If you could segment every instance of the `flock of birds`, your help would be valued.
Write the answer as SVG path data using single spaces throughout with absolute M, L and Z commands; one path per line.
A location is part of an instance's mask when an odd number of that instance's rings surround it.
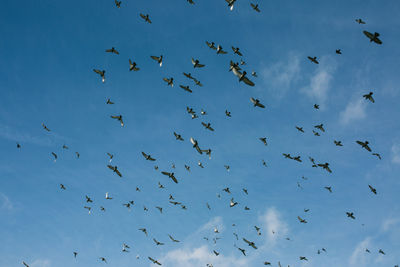
M 257 78 L 257 73 L 252 70 L 250 79 L 245 70 L 241 70 L 247 63 L 242 59 L 243 55 L 239 47 L 231 46 L 233 55 L 240 56 L 240 62 L 235 62 L 230 59 L 228 69 L 238 81 L 243 83 L 248 86 L 254 86 L 255 84 L 251 79 Z M 241 240 L 243 245 L 242 247 L 235 243 L 233 246 L 245 257 L 248 252 L 243 246 L 247 246 L 251 249 L 257 250 L 258 248 L 254 241 L 249 240 L 245 237 L 240 238 L 236 232 L 233 233 L 237 241 Z M 195 151 L 201 155 L 206 155 L 211 159 L 212 148 L 204 148 L 200 142 L 193 137 L 188 138 Z M 308 157 L 312 168 L 320 168 L 330 173 L 334 172 L 333 171 L 329 162 L 317 162 L 312 156 Z M 380 160 L 382 156 L 378 153 L 373 151 L 368 140 L 355 140 L 355 142 L 361 148 L 375 156 Z M 217 55 L 224 55 L 229 53 L 222 46 L 213 42 L 206 41 L 205 44 L 208 49 L 215 51 Z M 105 166 L 119 177 L 123 177 L 123 172 L 119 169 L 117 165 L 112 165 L 113 154 L 107 153 L 110 162 Z M 382 42 L 379 38 L 379 33 L 373 33 L 366 31 L 362 31 L 369 41 L 380 45 Z M 90 215 L 92 212 L 94 200 L 89 196 L 85 194 L 83 208 L 87 210 Z M 312 130 L 312 135 L 319 136 L 327 131 L 322 123 L 314 126 Z M 169 178 L 174 183 L 179 184 L 179 178 L 175 176 L 174 171 L 160 171 L 161 174 Z M 292 155 L 289 153 L 282 153 L 283 157 L 300 163 L 304 162 L 301 155 Z M 170 193 L 168 201 L 171 205 L 179 206 L 186 211 L 187 206 L 181 202 L 175 200 L 174 196 Z M 193 81 L 195 86 L 203 86 L 199 79 L 194 77 L 190 72 L 183 72 L 183 75 L 189 80 Z M 190 61 L 194 69 L 206 68 L 206 64 L 192 57 Z M 256 108 L 267 108 L 259 99 L 251 97 L 249 102 Z M 149 58 L 162 68 L 164 60 L 164 55 L 155 56 L 153 55 Z M 140 68 L 137 62 L 129 59 L 129 71 L 139 72 Z M 98 75 L 103 83 L 106 83 L 106 70 L 98 69 L 92 69 Z M 124 125 L 123 114 L 110 115 L 110 118 L 118 122 L 122 128 Z M 146 161 L 153 162 L 158 161 L 155 157 L 146 152 L 142 151 L 141 154 Z M 167 86 L 174 87 L 174 77 L 163 77 L 162 79 Z M 193 120 L 199 118 L 199 116 L 193 108 L 187 107 L 187 112 Z M 361 96 L 368 102 L 375 103 L 372 91 Z M 188 93 L 192 93 L 194 89 L 190 85 L 180 84 L 179 87 Z M 152 21 L 149 14 L 140 14 L 140 18 L 151 25 Z M 215 131 L 214 127 L 208 122 L 200 122 L 206 130 Z M 114 47 L 105 50 L 106 53 L 110 53 L 117 56 L 121 53 Z M 357 219 L 354 211 L 346 211 L 344 215 L 353 220 Z M 131 209 L 136 203 L 132 200 L 121 204 L 128 209 Z M 186 141 L 180 133 L 173 132 L 175 139 L 180 142 Z M 160 261 L 150 256 L 146 256 L 148 260 L 157 265 L 163 265 Z M 130 253 L 130 245 L 123 243 L 121 252 Z M 232 208 L 240 204 L 234 200 L 234 197 L 230 197 L 229 207 Z M 308 56 L 308 60 L 315 64 L 319 64 L 317 56 Z M 219 231 L 216 226 L 213 232 L 217 235 L 213 240 L 215 245 L 220 238 L 218 235 Z M 373 185 L 368 184 L 369 191 L 376 195 L 378 191 Z M 299 223 L 305 224 L 309 222 L 301 215 L 297 216 Z M 225 0 L 232 11 L 236 0 Z M 152 239 L 156 246 L 161 246 L 166 244 L 153 237 Z M 267 146 L 268 142 L 266 137 L 260 137 L 259 139 L 263 145 Z M 109 192 L 105 192 L 105 199 L 110 202 L 113 198 Z M 253 226 L 258 236 L 262 235 L 261 227 Z M 251 8 L 260 13 L 259 5 L 251 3 Z M 295 128 L 302 134 L 306 132 L 303 127 L 296 125 Z M 341 147 L 343 144 L 341 140 L 333 140 L 334 145 Z M 137 229 L 147 236 L 150 234 L 146 228 Z M 179 243 L 179 240 L 168 234 L 169 239 L 174 243 Z M 50 128 L 44 123 L 41 123 L 43 128 L 47 132 L 51 132 Z M 121 9 L 122 1 L 115 0 L 115 6 Z M 50 152 L 55 162 L 59 156 L 54 152 Z M 229 195 L 231 194 L 230 188 L 226 187 L 222 191 Z M 299 256 L 299 261 L 308 261 L 307 256 Z M 97 259 L 101 262 L 107 263 L 107 259 L 102 256 Z M 332 193 L 333 191 L 332 186 L 326 186 L 323 188 Z M 106 104 L 111 105 L 116 104 L 108 97 Z M 327 253 L 327 249 L 322 247 L 317 253 Z M 204 117 L 208 113 L 202 109 L 199 115 Z M 72 251 L 73 257 L 78 258 L 79 253 L 76 251 Z M 354 20 L 359 24 L 367 24 L 361 19 Z M 228 118 L 232 116 L 230 111 L 225 110 L 225 114 Z M 67 186 L 60 184 L 60 190 L 67 190 Z M 157 186 L 161 189 L 166 188 L 159 181 Z M 161 214 L 163 212 L 163 208 L 159 206 L 155 206 Z M 384 250 L 380 249 L 376 252 L 385 256 Z M 341 48 L 334 51 L 338 55 L 342 54 Z M 185 169 L 190 173 L 190 165 L 184 165 Z M 244 194 L 248 195 L 248 190 L 244 187 L 242 190 Z M 217 257 L 220 253 L 214 249 L 213 254 Z M 80 158 L 80 152 L 75 152 L 77 160 Z M 316 103 L 313 108 L 317 110 L 321 107 Z M 268 261 L 264 261 L 263 265 L 273 265 Z M 63 144 L 62 149 L 70 149 L 67 145 Z M 195 4 L 194 0 L 186 0 L 190 4 Z M 197 166 L 204 168 L 203 164 L 199 161 Z M 229 171 L 230 165 L 224 165 L 225 169 Z M 100 210 L 104 212 L 107 210 L 101 205 Z M 17 148 L 21 150 L 21 144 L 17 142 Z M 159 172 L 159 167 L 155 164 L 154 169 Z M 213 263 L 207 263 L 207 267 L 213 267 Z M 262 162 L 263 166 L 268 166 L 264 159 Z M 371 253 L 369 249 L 365 248 L 365 253 Z M 211 209 L 209 203 L 206 203 L 206 208 Z M 148 208 L 144 205 L 143 210 L 148 212 Z M 29 264 L 23 261 L 24 266 L 29 267 Z M 140 192 L 140 188 L 136 186 L 136 191 Z M 310 209 L 303 209 L 306 214 Z M 244 210 L 251 209 L 245 205 Z M 278 261 L 277 266 L 283 266 Z M 221 198 L 219 192 L 216 197 Z M 175 169 L 174 163 L 171 169 Z M 208 241 L 208 237 L 203 238 Z

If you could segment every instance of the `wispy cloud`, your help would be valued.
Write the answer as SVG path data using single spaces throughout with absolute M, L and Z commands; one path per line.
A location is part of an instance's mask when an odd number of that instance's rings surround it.
M 396 164 L 400 164 L 400 145 L 398 144 L 393 144 L 391 149 L 392 157 L 392 162 Z
M 29 143 L 37 145 L 46 146 L 51 146 L 54 142 L 48 137 L 37 136 L 33 136 L 30 134 L 26 133 L 22 133 L 19 131 L 11 127 L 6 125 L 0 124 L 0 137 L 6 139 L 22 143 Z
M 328 97 L 328 94 L 331 87 L 331 83 L 332 79 L 337 67 L 336 61 L 333 57 L 329 56 L 324 56 L 320 58 L 320 63 L 314 73 L 310 79 L 309 85 L 305 87 L 300 90 L 311 98 L 321 104 L 324 104 Z
M 280 213 L 273 207 L 271 207 L 262 215 L 259 218 L 267 232 L 266 232 L 268 240 L 271 242 L 275 242 L 278 237 L 278 236 L 282 236 L 287 235 L 288 231 L 289 231 L 287 223 L 282 220 L 281 217 Z
M 348 103 L 345 109 L 345 110 L 340 113 L 340 119 L 339 119 L 341 124 L 346 125 L 354 121 L 364 119 L 366 116 L 366 105 L 365 101 L 362 100 L 364 99 L 356 99 L 358 100 L 353 100 Z
M 400 218 L 390 218 L 385 220 L 384 220 L 382 224 L 382 230 L 385 232 L 392 230 L 395 226 L 399 225 L 400 228 Z
M 6 195 L 2 193 L 0 193 L 0 209 L 11 210 L 13 209 L 13 205 L 12 203 Z
M 371 239 L 372 238 L 368 237 L 359 243 L 357 245 L 354 249 L 352 254 L 349 260 L 349 265 L 352 266 L 366 266 L 367 262 L 367 254 L 365 250 L 371 245 Z
M 274 92 L 277 97 L 282 97 L 288 90 L 300 77 L 300 56 L 294 53 L 289 53 L 289 54 L 286 60 L 280 61 L 270 65 L 264 68 L 261 73 L 261 76 L 265 84 L 267 84 L 272 92 Z

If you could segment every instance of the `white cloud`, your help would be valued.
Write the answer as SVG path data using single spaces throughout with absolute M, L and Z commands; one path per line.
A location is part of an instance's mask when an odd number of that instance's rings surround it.
M 273 207 L 268 209 L 264 215 L 260 216 L 260 220 L 264 226 L 269 241 L 271 242 L 276 240 L 278 236 L 283 236 L 287 235 L 288 231 L 289 231 L 288 226 L 281 218 L 281 216 L 279 212 Z
M 389 218 L 391 219 L 386 219 L 382 224 L 382 229 L 385 233 L 386 232 L 390 230 L 393 230 L 393 227 L 399 224 L 400 226 L 400 219 L 398 218 Z
M 0 203 L 1 203 L 0 207 L 1 207 L 0 209 L 4 209 L 9 210 L 13 209 L 13 205 L 12 203 L 6 195 L 2 193 L 0 193 Z
M 368 237 L 359 243 L 357 245 L 353 251 L 353 252 L 349 260 L 349 265 L 352 266 L 367 266 L 365 265 L 369 262 L 367 258 L 367 254 L 366 249 L 371 245 L 371 241 L 370 237 Z
M 222 217 L 218 216 L 211 219 L 197 230 L 197 234 L 198 233 L 206 231 L 209 232 L 213 232 L 215 227 L 216 228 L 217 228 L 220 233 L 224 230 L 224 226 Z
M 232 255 L 226 256 L 222 253 L 218 256 L 215 256 L 211 249 L 206 245 L 204 245 L 199 247 L 191 249 L 187 248 L 173 250 L 167 253 L 160 261 L 164 266 L 179 267 L 191 267 L 206 266 L 206 264 L 213 264 L 214 266 L 225 267 L 238 266 L 236 267 L 245 266 L 249 266 L 247 258 L 238 258 Z
M 331 56 L 325 56 L 320 59 L 320 63 L 317 68 L 313 75 L 310 79 L 310 84 L 302 89 L 302 91 L 311 98 L 315 100 L 320 104 L 324 104 L 328 96 L 329 91 L 331 86 L 331 82 L 333 78 L 333 75 L 336 70 L 336 66 L 337 66 L 336 62 Z
M 363 119 L 366 117 L 366 104 L 364 100 L 362 99 L 358 99 L 349 102 L 346 107 L 345 110 L 340 113 L 340 123 L 344 124 L 345 125 L 353 121 Z
M 294 53 L 290 53 L 286 61 L 281 61 L 273 64 L 267 67 L 262 70 L 261 75 L 264 81 L 267 85 L 271 86 L 271 90 L 275 92 L 277 96 L 282 97 L 291 86 L 295 82 L 300 79 L 300 57 Z
M 398 164 L 400 164 L 400 145 L 398 144 L 394 144 L 391 149 L 392 155 L 392 162 Z

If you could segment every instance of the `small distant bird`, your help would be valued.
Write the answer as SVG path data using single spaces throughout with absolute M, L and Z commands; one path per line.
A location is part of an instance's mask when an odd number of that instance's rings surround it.
M 323 126 L 323 124 L 318 124 L 320 125 L 315 125 L 314 128 L 315 128 L 322 131 L 323 132 L 325 132 L 325 130 Z
M 173 171 L 172 173 L 162 171 L 161 173 L 164 175 L 168 176 L 170 178 L 176 183 L 178 183 L 178 181 L 174 175 Z
M 79 152 L 75 152 L 76 155 L 79 160 L 80 156 Z
M 110 200 L 114 198 L 110 197 L 108 192 L 106 192 L 105 199 Z
M 138 71 L 141 69 L 137 67 L 137 63 L 136 62 L 132 62 L 130 58 L 129 61 L 129 70 L 132 71 L 132 70 L 134 71 Z
M 379 158 L 380 161 L 381 159 L 381 155 L 378 153 L 373 153 L 371 154 Z
M 224 0 L 228 3 L 228 7 L 230 8 L 230 11 L 232 11 L 234 7 L 234 2 L 235 4 L 236 0 Z
M 156 61 L 158 62 L 156 63 L 158 63 L 160 67 L 162 67 L 163 59 L 163 55 L 158 56 L 160 57 L 155 56 L 151 56 L 152 59 Z
M 112 53 L 118 55 L 119 55 L 119 52 L 113 47 L 111 49 L 107 49 L 104 51 L 108 53 Z
M 49 132 L 50 132 L 50 130 L 43 122 L 42 125 L 43 129 Z
M 29 267 L 29 265 L 23 261 L 24 262 L 22 262 L 25 267 Z
M 188 3 L 193 5 L 194 4 L 196 3 L 192 0 L 187 0 Z
M 196 68 L 201 68 L 205 66 L 204 64 L 200 64 L 198 59 L 193 59 L 192 57 L 191 61 L 193 65 L 194 68 L 198 67 Z
M 175 239 L 170 235 L 168 233 L 168 235 L 171 240 L 172 241 L 177 243 L 181 241 Z
M 217 257 L 220 253 L 214 250 L 213 249 L 213 252 Z
M 293 157 L 289 154 L 283 153 L 283 155 L 284 157 L 289 159 L 293 159 Z
M 153 263 L 158 265 L 162 265 L 160 262 L 150 257 L 148 257 L 149 260 L 153 262 Z
M 260 10 L 258 6 L 258 4 L 256 4 L 250 3 L 251 7 L 257 12 L 260 12 Z
M 60 184 L 60 188 L 63 190 L 66 190 L 66 187 L 62 184 Z
M 357 145 L 358 144 L 363 148 L 370 152 L 372 151 L 370 147 L 369 146 L 369 142 L 367 141 L 364 142 L 360 141 L 356 141 Z
M 255 107 L 265 108 L 266 107 L 262 104 L 261 104 L 259 99 L 256 99 L 252 97 L 250 99 L 254 106 Z
M 373 92 L 369 92 L 368 94 L 363 95 L 363 97 L 367 100 L 368 100 L 373 103 L 375 103 L 375 101 L 373 97 L 372 98 Z
M 18 143 L 16 143 L 17 148 L 21 148 L 21 145 Z
M 78 254 L 78 252 L 73 252 L 74 258 L 76 258 Z
M 117 8 L 120 8 L 121 6 L 122 1 L 119 1 L 115 0 L 115 4 Z
M 295 126 L 297 130 L 303 133 L 304 133 L 303 127 L 301 127 Z
M 145 20 L 145 22 L 149 23 L 150 25 L 152 22 L 149 17 L 149 14 L 143 15 L 145 14 L 140 13 L 140 17 Z
M 175 80 L 171 77 L 172 78 L 163 78 L 163 79 L 167 84 L 169 86 L 173 87 L 174 85 L 173 81 Z
M 330 192 L 331 193 L 332 193 L 332 189 L 329 185 L 329 187 L 327 186 L 323 187 Z
M 314 131 L 313 129 L 312 131 L 315 136 L 320 136 L 319 132 Z
M 107 263 L 107 260 L 103 257 L 99 257 L 99 259 L 103 262 Z
M 343 146 L 342 142 L 340 141 L 338 141 L 334 140 L 334 144 L 337 146 Z
M 368 185 L 368 186 L 372 193 L 374 193 L 376 195 L 377 194 L 377 190 L 373 187 L 370 185 Z
M 258 77 L 257 73 L 254 71 L 252 71 L 251 75 L 254 77 Z
M 359 24 L 367 24 L 360 18 L 358 19 L 354 20 Z
M 211 49 L 216 50 L 217 50 L 217 49 L 214 42 L 210 42 L 206 41 L 207 46 Z
M 317 165 L 321 167 L 330 173 L 332 173 L 332 171 L 329 166 L 329 163 L 320 164 L 322 163 L 319 164 Z
M 267 142 L 266 137 L 262 137 L 258 139 L 261 141 L 262 141 L 262 143 L 266 146 L 267 146 Z
M 295 156 L 297 157 L 293 157 L 293 160 L 300 162 L 302 162 L 301 157 L 302 156 Z
M 341 55 L 342 54 L 341 49 L 338 49 L 334 52 L 337 52 L 335 53 Z
M 142 152 L 142 154 L 146 160 L 154 161 L 157 159 L 152 158 L 151 155 L 149 155 L 144 152 Z
M 354 213 L 352 212 L 346 212 L 347 217 L 352 218 L 350 219 L 355 219 Z
M 215 53 L 220 54 L 227 54 L 227 52 L 223 50 L 222 46 L 220 45 L 218 45 L 216 50 L 218 51 Z
M 123 127 L 124 125 L 123 118 L 122 120 L 122 115 L 111 115 L 110 117 L 113 119 L 115 119 L 119 121 L 121 126 Z
M 114 155 L 107 152 L 107 154 L 109 157 L 110 158 L 109 160 L 110 164 L 112 160 L 114 156 Z
M 241 52 L 238 50 L 240 50 L 239 47 L 233 47 L 232 45 L 232 49 L 235 55 L 236 54 L 240 56 L 243 56 Z
M 202 150 L 200 148 L 198 144 L 198 141 L 196 140 L 192 137 L 190 139 L 191 144 L 192 142 L 193 148 L 194 148 L 200 153 L 198 154 L 202 154 Z
M 299 216 L 297 216 L 297 217 L 300 222 L 300 223 L 304 223 L 304 224 L 308 222 L 304 219 L 303 219 Z
M 378 38 L 380 35 L 380 34 L 376 32 L 373 34 L 367 31 L 363 31 L 364 35 L 370 39 L 370 42 L 373 42 L 377 44 L 382 44 L 382 41 Z
M 111 105 L 115 103 L 113 102 L 108 98 L 106 102 L 106 104 L 107 104 Z
M 386 255 L 384 251 L 381 249 L 379 249 L 378 253 L 383 254 L 381 255 Z
M 178 85 L 181 86 L 179 87 L 186 91 L 190 93 L 192 93 L 193 92 L 188 85 L 186 86 L 182 85 Z
M 257 249 L 257 248 L 254 242 L 248 240 L 244 238 L 242 238 L 244 242 L 248 244 L 250 246 L 255 249 Z
M 240 72 L 237 68 L 233 68 L 232 70 L 233 74 L 239 78 L 239 82 L 243 81 L 246 84 L 250 86 L 254 86 L 255 85 L 247 76 L 246 77 L 247 73 L 246 71 Z
M 238 203 L 239 202 L 235 202 L 233 198 L 231 198 L 230 203 L 230 207 L 233 207 L 237 205 Z
M 320 105 L 316 104 L 314 104 L 314 109 L 319 109 L 320 107 Z
M 174 137 L 175 135 L 176 140 L 183 141 L 184 141 L 184 140 L 181 135 L 176 133 L 175 131 L 174 133 Z
M 231 117 L 231 112 L 230 112 L 227 110 L 225 110 L 225 114 L 227 117 Z
M 245 188 L 242 189 L 245 194 L 248 195 L 248 190 Z
M 108 165 L 106 166 L 120 177 L 122 177 L 122 175 L 118 169 L 118 167 L 116 166 Z
M 261 235 L 260 227 L 254 226 L 256 230 L 258 235 Z
M 157 241 L 154 237 L 153 240 L 156 244 L 157 246 L 162 245 L 164 245 L 164 243 Z
M 94 72 L 98 74 L 99 74 L 102 79 L 103 84 L 105 81 L 105 72 L 107 71 L 103 70 L 93 69 Z
M 306 257 L 302 256 L 298 257 L 300 258 L 300 260 L 308 261 L 308 259 Z
M 312 62 L 316 64 L 320 64 L 319 63 L 317 59 L 317 57 L 312 57 L 308 56 L 308 59 Z
M 54 161 L 55 163 L 58 157 L 56 153 L 52 152 L 50 153 L 52 154 L 54 158 Z

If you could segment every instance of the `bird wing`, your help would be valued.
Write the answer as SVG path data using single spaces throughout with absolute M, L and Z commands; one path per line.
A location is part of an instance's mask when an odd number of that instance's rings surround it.
M 103 71 L 101 71 L 97 69 L 93 69 L 94 72 L 100 75 L 104 74 L 101 72 Z
M 170 178 L 176 183 L 178 183 L 178 181 L 175 176 L 171 175 Z
M 250 80 L 246 77 L 244 77 L 243 80 L 244 83 L 250 86 L 254 86 L 255 84 Z
M 164 175 L 168 176 L 172 175 L 168 172 L 162 171 L 161 173 Z
M 197 141 L 193 138 L 191 136 L 190 141 L 193 145 L 197 145 Z
M 233 74 L 238 77 L 241 77 L 242 75 L 242 74 L 239 70 L 234 67 L 232 69 Z
M 156 56 L 151 56 L 152 59 L 158 61 L 160 60 L 160 58 Z

